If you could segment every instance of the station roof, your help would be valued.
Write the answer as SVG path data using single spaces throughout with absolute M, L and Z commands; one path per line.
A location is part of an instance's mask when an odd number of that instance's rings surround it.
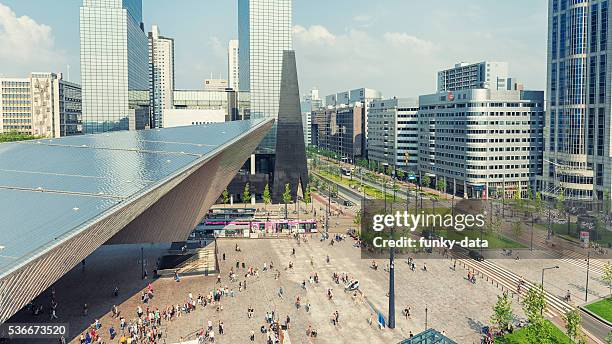
M 0 144 L 0 277 L 33 258 L 50 246 L 80 230 L 86 222 L 93 220 L 123 201 L 149 191 L 162 182 L 185 170 L 197 161 L 212 156 L 255 127 L 262 125 L 267 120 L 250 120 L 192 126 L 134 131 L 122 131 L 48 139 L 40 139 Z

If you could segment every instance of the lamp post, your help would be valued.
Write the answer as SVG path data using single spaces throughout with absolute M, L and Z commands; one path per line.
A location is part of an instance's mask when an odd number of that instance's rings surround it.
M 587 269 L 586 276 L 585 295 L 585 302 L 589 301 L 588 300 L 588 287 L 589 279 L 590 261 L 590 251 L 588 251 L 587 254 Z
M 429 329 L 428 328 L 428 309 L 426 305 L 425 312 L 425 330 Z
M 558 266 L 553 266 L 551 267 L 546 267 L 542 269 L 541 280 L 541 290 L 543 294 L 544 292 L 544 273 L 546 270 L 553 269 L 557 269 L 560 267 Z M 541 311 L 541 315 L 543 312 L 543 308 Z
M 390 267 L 389 274 L 389 306 L 388 327 L 394 330 L 395 326 L 395 307 L 394 284 L 394 247 L 390 247 L 390 255 L 389 262 L 390 260 L 389 267 Z M 391 238 L 393 241 L 393 233 L 394 235 L 393 227 L 391 227 Z

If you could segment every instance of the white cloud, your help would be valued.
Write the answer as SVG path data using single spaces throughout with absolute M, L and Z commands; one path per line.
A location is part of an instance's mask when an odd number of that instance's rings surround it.
M 57 67 L 58 63 L 65 61 L 64 54 L 56 49 L 54 45 L 54 37 L 50 26 L 38 23 L 28 16 L 18 17 L 9 7 L 0 3 L 0 50 L 0 64 L 3 68 L 0 72 L 14 74 L 18 68 L 26 66 L 29 67 L 30 71 L 39 70 L 53 66 Z
M 354 22 L 355 21 L 362 22 L 369 22 L 372 18 L 370 16 L 366 15 L 357 15 L 353 17 Z
M 304 27 L 298 25 L 294 27 L 294 46 L 297 56 L 298 69 L 304 71 L 300 76 L 300 84 L 307 88 L 314 85 L 325 86 L 321 91 L 324 95 L 350 88 L 369 87 L 382 91 L 385 97 L 406 97 L 418 95 L 418 91 L 425 89 L 435 90 L 435 73 L 439 65 L 438 54 L 440 50 L 436 44 L 405 32 L 390 32 L 374 34 L 364 29 L 350 29 L 340 33 L 330 32 L 326 27 L 319 25 Z
M 319 25 L 315 25 L 305 28 L 299 25 L 295 25 L 293 28 L 293 35 L 294 39 L 304 42 L 316 42 L 329 44 L 333 44 L 336 40 L 336 36 L 331 33 L 323 26 Z
M 404 32 L 388 32 L 383 35 L 384 39 L 393 46 L 399 48 L 403 47 L 407 47 L 412 48 L 418 50 L 415 52 L 426 53 L 430 53 L 436 50 L 437 47 L 433 43 L 408 34 Z

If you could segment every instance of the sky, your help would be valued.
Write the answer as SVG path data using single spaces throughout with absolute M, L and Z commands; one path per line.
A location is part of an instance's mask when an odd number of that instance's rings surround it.
M 546 79 L 547 1 L 543 0 L 428 0 L 293 0 L 293 43 L 296 56 L 301 93 L 305 94 L 310 87 L 318 87 L 322 96 L 363 86 L 380 90 L 385 97 L 412 97 L 435 92 L 437 71 L 451 67 L 457 62 L 508 61 L 511 75 L 523 82 L 528 89 L 544 89 Z M 79 10 L 82 0 L 0 0 L 0 77 L 22 77 L 33 71 L 63 72 L 66 78 L 69 64 L 71 81 L 79 82 Z M 201 89 L 204 78 L 227 76 L 227 44 L 230 39 L 237 39 L 237 0 L 143 0 L 143 21 L 148 32 L 154 23 L 159 26 L 162 35 L 175 38 L 175 86 L 179 89 Z

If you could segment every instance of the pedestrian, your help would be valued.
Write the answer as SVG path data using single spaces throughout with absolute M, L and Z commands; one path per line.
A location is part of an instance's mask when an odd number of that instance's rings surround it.
M 224 325 L 222 321 L 219 321 L 218 327 L 218 331 L 220 335 L 223 335 L 224 333 Z
M 221 282 L 221 276 L 219 275 L 217 275 L 217 282 L 215 283 L 220 284 Z
M 250 335 L 250 341 L 253 342 L 255 341 L 255 334 L 253 330 L 251 330 Z
M 58 319 L 58 315 L 57 317 L 55 308 L 52 308 L 50 316 L 50 320 L 57 319 Z
M 223 256 L 223 260 L 224 262 L 226 260 L 226 256 L 224 252 L 222 256 Z

